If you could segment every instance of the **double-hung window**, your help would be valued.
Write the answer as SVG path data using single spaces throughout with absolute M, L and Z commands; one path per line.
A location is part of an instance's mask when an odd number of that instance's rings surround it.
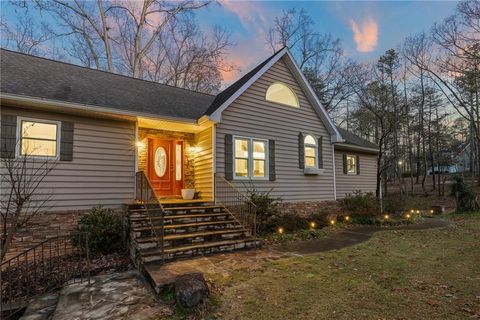
M 236 179 L 266 179 L 268 176 L 267 167 L 268 169 L 268 157 L 267 153 L 268 147 L 268 140 L 243 137 L 234 137 L 234 175 Z
M 305 167 L 310 168 L 317 168 L 318 164 L 318 160 L 317 157 L 318 153 L 318 149 L 317 140 L 311 135 L 306 135 L 304 139 L 305 157 Z
M 354 155 L 346 155 L 346 170 L 347 174 L 357 174 L 357 157 Z
M 20 141 L 18 151 L 18 155 L 23 156 L 59 158 L 59 146 L 60 126 L 60 122 L 56 121 L 40 120 L 37 119 L 23 118 L 18 117 L 18 136 Z

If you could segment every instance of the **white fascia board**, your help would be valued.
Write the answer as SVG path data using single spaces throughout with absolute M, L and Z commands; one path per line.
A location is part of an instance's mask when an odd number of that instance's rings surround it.
M 112 108 L 93 105 L 71 102 L 41 98 L 1 92 L 0 95 L 0 100 L 18 102 L 28 104 L 34 104 L 47 107 L 57 107 L 75 110 L 108 114 L 119 116 L 123 116 L 135 118 L 140 117 L 155 119 L 176 121 L 195 124 L 197 121 L 192 119 L 178 118 L 175 117 L 163 116 L 147 113 L 138 112 L 122 110 Z

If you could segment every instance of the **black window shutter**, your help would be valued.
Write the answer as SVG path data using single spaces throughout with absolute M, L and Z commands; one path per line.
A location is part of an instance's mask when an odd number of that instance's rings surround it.
M 323 169 L 323 137 L 319 137 L 321 138 L 318 138 L 317 154 L 318 158 L 318 167 L 319 169 Z
M 299 155 L 299 167 L 300 169 L 304 169 L 305 167 L 305 156 L 304 151 L 305 153 L 304 142 L 304 135 L 301 131 L 299 134 L 299 141 L 298 145 Z
M 73 122 L 62 121 L 61 124 L 60 148 L 60 160 L 63 161 L 72 161 L 73 159 L 73 152 L 74 130 L 74 126 Z
M 359 175 L 360 173 L 360 158 L 357 154 L 356 159 L 356 174 Z
M 15 158 L 15 154 L 17 141 L 16 142 L 17 124 L 17 116 L 13 115 L 9 115 L 3 114 L 1 118 L 0 154 L 1 158 Z
M 275 161 L 275 141 L 273 140 L 269 140 L 269 179 L 270 181 L 274 181 L 276 180 Z
M 343 154 L 343 173 L 346 174 L 348 173 L 347 166 L 347 155 L 345 154 Z
M 225 178 L 228 180 L 233 180 L 233 136 L 230 134 L 226 134 L 225 137 Z

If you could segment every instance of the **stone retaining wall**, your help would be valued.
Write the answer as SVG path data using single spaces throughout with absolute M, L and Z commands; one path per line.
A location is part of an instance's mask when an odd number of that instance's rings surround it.
M 337 215 L 341 213 L 341 209 L 338 201 L 332 201 L 319 201 L 297 202 L 281 202 L 279 205 L 281 212 L 295 214 L 307 218 L 311 215 L 321 213 L 327 215 Z

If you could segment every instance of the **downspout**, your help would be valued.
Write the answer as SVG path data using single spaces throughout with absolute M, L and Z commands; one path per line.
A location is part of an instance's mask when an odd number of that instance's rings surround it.
M 337 200 L 336 182 L 336 172 L 335 155 L 334 144 L 332 144 L 332 151 L 333 175 L 333 186 L 334 196 L 334 200 Z

